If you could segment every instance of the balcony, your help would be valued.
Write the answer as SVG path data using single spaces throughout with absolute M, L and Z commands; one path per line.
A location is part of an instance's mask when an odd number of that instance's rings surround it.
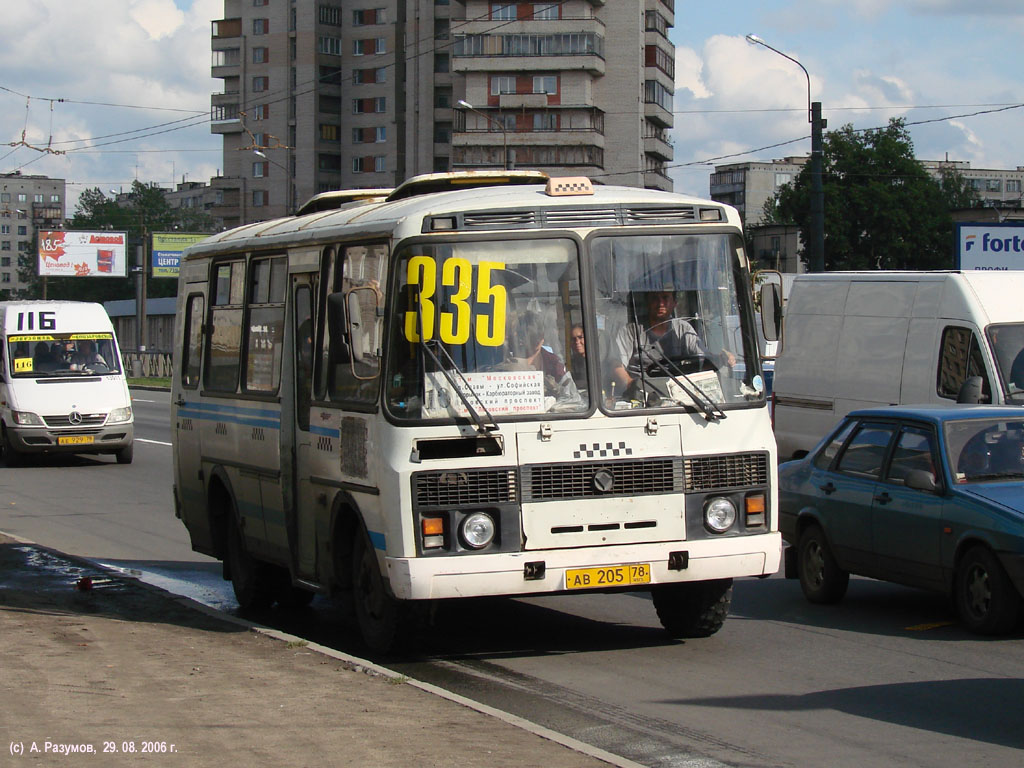
M 652 136 L 645 136 L 643 139 L 643 147 L 645 155 L 665 161 L 672 161 L 674 151 L 672 145 L 668 143 L 665 138 Z
M 241 37 L 242 33 L 242 18 L 232 18 L 230 19 L 213 20 L 211 23 L 211 37 L 215 40 Z
M 604 37 L 594 32 L 545 33 L 457 35 L 453 49 L 452 71 L 463 74 L 470 72 L 517 72 L 571 70 L 587 71 L 596 75 L 604 75 L 605 63 L 603 55 Z

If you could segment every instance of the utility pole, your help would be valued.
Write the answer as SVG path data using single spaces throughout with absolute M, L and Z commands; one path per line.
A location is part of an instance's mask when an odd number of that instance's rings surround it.
M 811 156 L 811 192 L 810 209 L 811 227 L 809 268 L 811 272 L 824 272 L 824 197 L 822 176 L 823 170 L 823 130 L 828 123 L 821 117 L 821 102 L 812 102 L 811 108 L 812 147 Z

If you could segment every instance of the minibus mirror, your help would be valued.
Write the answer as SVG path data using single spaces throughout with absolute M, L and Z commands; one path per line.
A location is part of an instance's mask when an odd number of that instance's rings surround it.
M 972 376 L 965 379 L 958 392 L 957 403 L 962 404 L 978 404 L 983 402 L 983 381 L 981 376 Z
M 763 334 L 766 341 L 777 341 L 779 337 L 779 330 L 782 312 L 780 291 L 777 283 L 770 282 L 760 285 L 761 318 Z

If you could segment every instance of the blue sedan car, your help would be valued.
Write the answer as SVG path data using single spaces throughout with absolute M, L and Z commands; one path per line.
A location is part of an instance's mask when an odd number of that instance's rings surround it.
M 806 458 L 780 465 L 780 527 L 786 543 L 786 577 L 797 578 L 808 601 L 835 604 L 846 594 L 850 573 L 950 594 L 964 626 L 979 634 L 1002 634 L 1014 628 L 1021 617 L 1024 588 L 1024 409 L 986 406 L 936 407 L 897 406 L 851 412 Z

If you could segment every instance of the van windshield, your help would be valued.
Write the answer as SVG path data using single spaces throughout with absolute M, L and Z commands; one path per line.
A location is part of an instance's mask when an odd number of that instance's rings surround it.
M 1024 403 L 1024 323 L 991 325 L 986 330 L 995 358 L 1000 380 L 1004 389 L 1005 399 L 1007 403 Z
M 16 378 L 38 378 L 56 376 L 120 373 L 120 362 L 113 336 L 110 332 L 78 332 L 74 333 L 35 333 L 10 335 L 7 339 L 8 358 L 11 375 Z

